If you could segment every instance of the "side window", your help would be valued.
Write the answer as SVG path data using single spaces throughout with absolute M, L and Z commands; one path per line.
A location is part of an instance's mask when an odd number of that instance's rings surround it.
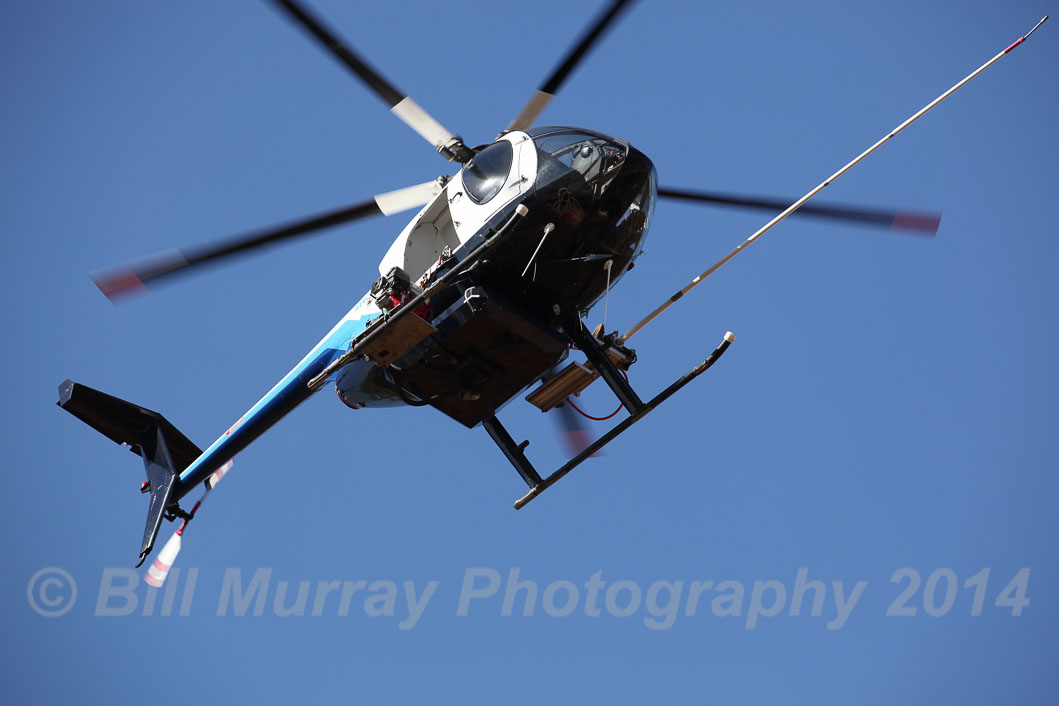
M 464 166 L 462 173 L 463 182 L 468 195 L 475 203 L 484 204 L 498 194 L 507 180 L 513 160 L 512 144 L 508 141 L 502 140 L 491 145 L 479 153 Z

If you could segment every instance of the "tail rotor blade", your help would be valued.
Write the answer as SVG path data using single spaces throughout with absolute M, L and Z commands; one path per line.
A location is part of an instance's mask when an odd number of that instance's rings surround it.
M 153 587 L 159 588 L 163 585 L 174 562 L 181 548 L 181 531 L 178 530 L 171 536 L 147 571 L 144 575 L 144 581 Z
M 322 46 L 351 71 L 372 91 L 387 103 L 392 113 L 404 122 L 449 159 L 465 163 L 473 157 L 474 152 L 464 146 L 460 138 L 447 130 L 422 108 L 392 84 L 304 7 L 293 0 L 273 0 L 274 3 L 318 41 Z
M 912 234 L 933 237 L 940 226 L 941 214 L 937 212 L 921 212 L 906 210 L 890 210 L 856 206 L 845 206 L 809 203 L 803 205 L 792 214 L 878 226 L 908 231 Z M 662 187 L 658 189 L 658 197 L 726 206 L 755 209 L 775 214 L 781 212 L 791 204 L 793 200 L 716 192 Z
M 131 264 L 94 274 L 93 279 L 103 294 L 113 301 L 132 295 L 143 293 L 163 279 L 192 271 L 196 268 L 238 255 L 245 254 L 338 225 L 374 216 L 389 215 L 423 205 L 439 193 L 443 182 L 436 180 L 375 196 L 373 199 L 275 227 L 185 249 L 168 251 Z
M 593 46 L 612 24 L 623 9 L 630 4 L 630 0 L 614 0 L 608 8 L 601 13 L 571 49 L 552 73 L 540 86 L 520 113 L 507 128 L 507 131 L 524 130 L 531 127 L 556 94 L 566 79 L 576 68 Z
M 199 500 L 194 505 L 190 513 L 185 514 L 182 523 L 166 543 L 155 560 L 144 575 L 144 581 L 152 587 L 159 588 L 163 585 L 182 547 L 182 536 L 188 525 L 195 516 L 209 494 L 229 471 L 233 468 L 234 461 L 230 459 L 213 473 L 206 481 L 206 488 Z

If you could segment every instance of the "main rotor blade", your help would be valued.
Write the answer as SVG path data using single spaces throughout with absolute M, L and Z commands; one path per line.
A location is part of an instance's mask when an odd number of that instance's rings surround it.
M 914 234 L 933 237 L 939 228 L 941 213 L 903 210 L 890 210 L 853 206 L 841 206 L 809 203 L 801 206 L 792 216 L 803 215 L 908 230 Z M 775 214 L 781 212 L 793 203 L 792 199 L 782 199 L 739 195 L 708 191 L 689 190 L 663 187 L 658 189 L 658 195 L 663 198 L 708 203 L 761 210 Z
M 556 94 L 564 81 L 577 66 L 595 43 L 609 27 L 630 0 L 614 0 L 609 7 L 598 16 L 595 21 L 586 31 L 553 72 L 542 84 L 519 114 L 507 128 L 507 131 L 524 130 L 531 127 Z
M 93 280 L 105 296 L 112 301 L 128 296 L 142 293 L 162 279 L 192 271 L 197 267 L 217 262 L 223 259 L 246 253 L 330 227 L 378 215 L 388 215 L 424 205 L 440 192 L 443 184 L 438 180 L 374 196 L 373 199 L 316 215 L 290 223 L 217 242 L 205 244 L 182 250 L 174 250 L 157 254 L 134 263 L 92 275 Z
M 549 411 L 559 428 L 560 439 L 569 457 L 573 458 L 594 442 L 595 438 L 572 407 L 568 399 L 559 406 Z
M 271 0 L 313 36 L 334 56 L 357 76 L 366 86 L 387 103 L 392 113 L 414 130 L 451 161 L 456 160 L 465 164 L 475 154 L 463 144 L 460 138 L 447 130 L 422 108 L 393 85 L 320 21 L 294 0 Z

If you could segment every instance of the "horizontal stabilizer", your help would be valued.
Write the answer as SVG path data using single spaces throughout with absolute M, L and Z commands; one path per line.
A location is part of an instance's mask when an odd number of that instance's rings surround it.
M 163 519 L 178 510 L 173 494 L 179 473 L 201 455 L 201 450 L 160 414 L 67 379 L 60 385 L 58 405 L 117 443 L 125 444 L 142 457 L 147 478 L 142 491 L 150 493 L 150 503 L 140 553 L 141 563 L 152 549 Z
M 201 455 L 201 450 L 160 414 L 68 379 L 59 386 L 59 406 L 117 443 L 129 445 L 132 451 L 142 456 L 141 444 L 145 434 L 152 425 L 157 425 L 161 431 L 177 472 L 182 471 Z

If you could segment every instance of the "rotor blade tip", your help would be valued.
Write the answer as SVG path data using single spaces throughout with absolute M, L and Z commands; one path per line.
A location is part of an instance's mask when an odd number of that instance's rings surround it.
M 560 425 L 560 438 L 565 449 L 572 459 L 590 446 L 594 440 L 592 433 L 584 427 L 581 419 L 575 411 L 569 399 L 561 405 L 553 409 L 551 413 L 559 415 L 552 418 Z M 604 453 L 600 450 L 593 454 L 592 457 L 600 457 Z
M 148 289 L 135 272 L 130 269 L 122 269 L 99 275 L 92 275 L 93 281 L 102 293 L 113 303 L 127 297 L 145 293 Z
M 896 229 L 909 230 L 928 237 L 935 237 L 940 226 L 941 213 L 929 213 L 902 211 L 896 211 L 891 226 Z
M 578 429 L 576 430 L 567 430 L 562 433 L 563 442 L 567 452 L 571 458 L 578 455 L 588 447 L 593 441 L 588 432 L 584 430 Z

